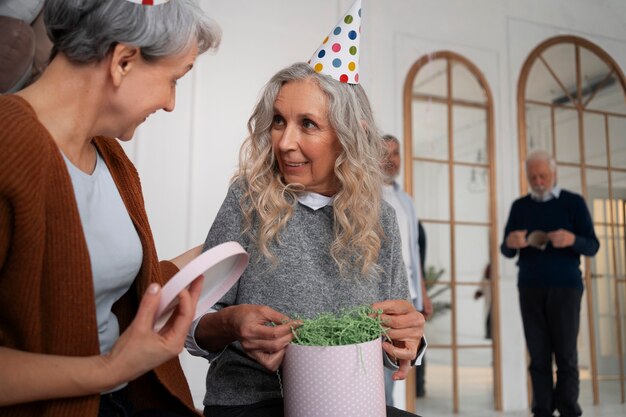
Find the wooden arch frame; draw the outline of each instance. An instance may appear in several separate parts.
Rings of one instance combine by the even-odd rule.
[[[518,142],[520,161],[523,162],[527,155],[525,104],[526,98],[526,87],[530,70],[536,59],[538,59],[541,53],[553,46],[559,44],[569,43],[581,46],[593,52],[611,68],[614,70],[623,89],[626,93],[626,80],[621,69],[615,60],[599,46],[581,37],[570,35],[563,35],[550,38],[538,45],[529,55],[524,62],[518,82],[517,89],[518,120],[519,138]],[[527,191],[527,187],[523,165],[524,164],[520,163],[520,191],[524,195]],[[577,83],[579,88],[582,81],[579,76]]]
[[[571,44],[575,45],[576,75],[578,98],[581,99],[582,84],[580,54],[580,46],[592,52],[609,67],[618,79],[623,91],[626,97],[626,80],[623,72],[615,60],[599,46],[583,38],[572,35],[554,36],[546,40],[533,49],[524,62],[518,82],[517,91],[519,145],[519,166],[520,190],[522,195],[527,193],[528,187],[524,169],[524,162],[527,156],[526,105],[526,90],[530,72],[537,59],[543,60],[542,53],[551,47],[560,44]],[[593,289],[591,279],[591,263],[589,258],[585,258],[585,274],[584,279],[586,290],[586,299],[587,303],[591,370],[593,397],[593,404],[599,404],[599,394],[595,331],[593,308]],[[616,325],[619,355],[620,373],[621,403],[625,403],[625,371],[623,366],[624,356],[624,348],[621,344],[622,337],[621,330],[619,300],[615,297],[617,320]],[[580,156],[581,183],[583,195],[588,196],[585,171],[585,157],[584,140],[579,140]],[[579,130],[583,131],[583,122],[580,114],[590,99],[584,104],[576,103],[573,109],[578,111]],[[611,165],[608,161],[607,170],[610,178]],[[613,199],[611,190],[609,199]],[[613,244],[613,253],[615,253],[615,244]],[[615,255],[612,262],[615,263]],[[553,132],[553,141],[555,140]],[[617,279],[615,284],[617,288]]]
[[[460,63],[474,76],[485,93],[486,103],[487,166],[490,172],[489,179],[489,211],[491,275],[492,301],[492,350],[494,367],[493,382],[494,404],[496,410],[502,410],[502,389],[501,366],[500,335],[498,245],[497,217],[495,171],[495,139],[493,95],[485,77],[478,67],[466,58],[452,51],[438,51],[421,57],[411,67],[405,79],[403,91],[404,183],[406,192],[413,196],[413,124],[412,117],[413,83],[419,71],[430,62],[439,59]],[[452,349],[453,395],[453,410],[456,414],[459,410],[458,369],[458,351],[456,320],[456,314],[452,314],[452,344],[446,347]],[[448,149],[453,149],[452,105],[461,101],[452,97],[452,78],[451,65],[447,65],[447,98],[446,102],[448,111]],[[456,299],[455,242],[454,227],[450,227],[451,260],[451,297],[454,310]],[[453,172],[455,165],[452,155],[448,155],[448,169],[450,182],[448,190],[450,194],[450,225],[455,226],[453,186]],[[415,411],[414,383],[407,383],[407,410]]]

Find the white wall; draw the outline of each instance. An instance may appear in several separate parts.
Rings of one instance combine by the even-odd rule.
[[[246,134],[245,124],[261,88],[274,72],[294,62],[307,60],[352,1],[334,0],[304,1],[282,0],[200,0],[200,4],[223,28],[223,42],[217,54],[208,54],[199,58],[193,71],[179,85],[177,107],[173,114],[157,114],[141,127],[133,141],[125,146],[141,173],[148,212],[160,255],[165,259],[202,242],[220,205],[237,162],[238,150]],[[363,0],[364,13],[361,64],[361,80],[371,99],[380,128],[384,131],[402,133],[402,89],[407,70],[422,55],[445,49],[461,54],[478,66],[490,85],[495,103],[497,174],[498,230],[502,230],[511,201],[519,194],[516,105],[517,81],[523,62],[532,49],[545,39],[560,34],[574,34],[590,40],[606,50],[622,67],[626,69],[626,2],[613,0]],[[513,262],[500,258],[501,283],[503,355],[504,406],[506,410],[524,409],[527,403],[524,364],[524,343],[517,305],[516,268]],[[203,395],[205,362],[183,356],[198,406]]]

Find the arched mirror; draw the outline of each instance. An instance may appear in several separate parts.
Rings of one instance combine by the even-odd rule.
[[[582,38],[571,36],[560,36],[545,41],[530,54],[523,67],[518,87],[520,166],[530,150],[541,149],[551,152],[557,162],[557,182],[561,187],[580,193],[585,197],[593,219],[595,230],[601,244],[599,254],[583,262],[586,294],[582,309],[578,347],[581,384],[581,402],[599,404],[601,396],[610,401],[617,399],[623,403],[625,399],[626,295],[625,211],[626,193],[626,101],[624,75],[613,59],[598,46]],[[526,174],[520,171],[521,193],[527,193]]]
[[[424,415],[472,409],[501,408],[497,286],[498,282],[495,189],[494,169],[493,99],[485,78],[477,67],[467,59],[453,52],[443,51],[427,55],[417,60],[408,73],[404,88],[404,183],[407,192],[413,196],[418,215],[425,229],[427,247],[425,264],[428,293],[435,307],[434,317],[428,323],[429,346],[426,362],[426,399],[419,399],[418,410]],[[413,392],[407,392],[407,405],[412,409]],[[463,406],[463,399],[472,397],[472,401]]]

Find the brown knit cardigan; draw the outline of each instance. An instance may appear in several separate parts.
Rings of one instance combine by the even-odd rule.
[[[39,121],[32,107],[19,96],[0,96],[0,345],[29,352],[74,356],[99,355],[99,346],[93,284],[88,250],[83,233],[72,184],[61,153],[49,133]],[[136,170],[116,140],[99,136],[94,142],[110,171],[141,240],[143,251],[142,267],[131,288],[114,306],[122,331],[128,326],[138,308],[138,300],[151,282],[163,283],[177,271],[176,267],[168,262],[158,262],[154,244],[144,205],[139,178]],[[140,408],[160,408],[188,415],[196,415],[189,389],[178,359],[174,358],[129,384],[132,401]],[[64,416],[98,416],[99,394],[82,397],[34,402],[0,409],[0,416],[34,416],[41,417]]]

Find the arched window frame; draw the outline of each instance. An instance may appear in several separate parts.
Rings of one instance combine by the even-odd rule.
[[[575,47],[577,90],[580,94],[582,87],[580,52],[581,47],[591,51],[611,69],[617,78],[626,96],[626,80],[623,72],[615,60],[599,46],[581,37],[570,35],[564,35],[547,39],[536,47],[529,55],[523,64],[517,88],[519,147],[519,167],[520,191],[522,195],[528,193],[528,187],[524,165],[528,149],[526,111],[528,78],[536,60],[542,60],[542,53],[552,47],[559,44],[573,44]],[[597,367],[596,343],[595,336],[596,332],[593,314],[593,288],[591,280],[591,263],[589,258],[585,258],[585,270],[584,279],[586,290],[586,298],[588,317],[591,374],[593,395],[593,404],[599,404],[599,377]],[[620,307],[617,295],[615,299],[617,312],[616,321],[616,328],[619,354],[620,372],[621,403],[624,403],[626,394],[624,360],[624,346],[621,345],[623,325],[620,321]],[[583,196],[587,197],[586,169],[584,141],[581,135],[579,141],[581,184]],[[579,113],[579,130],[583,131],[581,112],[583,111],[584,104],[576,103],[574,107]],[[609,157],[608,161],[609,181],[611,169]],[[611,250],[615,253],[615,244]],[[609,198],[613,200],[612,192]],[[551,138],[554,142],[554,133]],[[616,282],[615,291],[618,287]]]
[[[406,77],[403,91],[404,149],[404,186],[407,193],[413,196],[413,162],[420,159],[413,156],[413,125],[412,116],[413,84],[418,72],[432,61],[438,59],[444,59],[448,61],[447,69],[448,149],[453,149],[452,105],[456,101],[452,97],[452,72],[450,62],[454,61],[465,66],[476,79],[484,91],[486,99],[487,159],[487,166],[490,171],[489,180],[489,205],[490,243],[492,306],[492,325],[493,337],[492,341],[493,363],[493,381],[494,409],[502,410],[501,346],[499,327],[499,271],[498,264],[499,254],[498,247],[497,214],[495,174],[496,170],[495,157],[495,146],[493,96],[485,77],[478,67],[466,58],[452,51],[438,51],[421,57],[412,65]],[[453,353],[452,364],[453,412],[459,412],[458,345],[456,339],[457,328],[455,314],[452,315],[452,343],[450,347]],[[451,244],[452,258],[451,275],[452,279],[451,288],[452,308],[455,309],[456,291],[454,259],[455,243],[454,228],[451,227]],[[407,383],[407,411],[415,410],[414,384]],[[450,183],[447,191],[453,194],[453,170],[456,165],[450,152],[448,158],[448,168]],[[450,195],[450,203],[451,225],[455,225],[454,212],[454,196]]]

